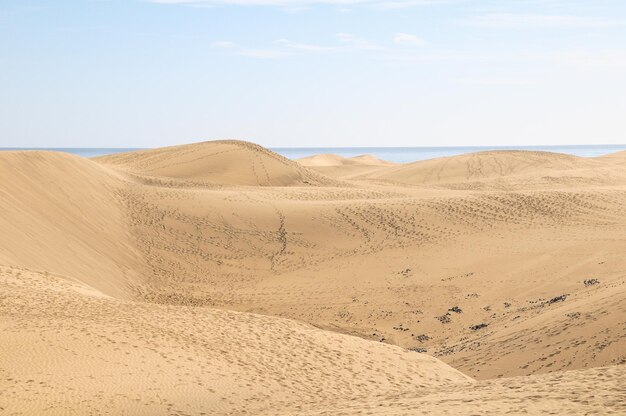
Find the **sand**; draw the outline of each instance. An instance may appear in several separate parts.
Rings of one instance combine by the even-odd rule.
[[[626,167],[623,154],[591,159],[540,152],[487,152],[406,164],[393,164],[366,157],[347,159],[326,155],[293,162],[249,142],[217,141],[89,159],[53,152],[0,152],[0,414],[388,414],[438,414],[498,414],[509,413],[626,414],[626,260]]]
[[[366,174],[371,174],[383,168],[397,165],[394,163],[385,161],[370,155],[363,155],[347,158],[332,154],[320,154],[296,160],[302,165],[308,167],[325,175],[339,179],[351,179]]]
[[[167,184],[182,185],[207,185],[230,186],[234,185],[267,186],[330,185],[336,182],[315,173],[297,163],[253,143],[229,140],[223,140],[190,145],[176,146],[107,156],[99,158],[100,162],[112,166],[141,178],[147,183],[151,184],[167,178]]]

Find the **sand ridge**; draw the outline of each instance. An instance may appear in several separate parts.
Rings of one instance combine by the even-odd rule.
[[[215,141],[110,155],[97,158],[98,162],[138,175],[146,180],[158,181],[159,177],[176,181],[178,186],[188,183],[195,184],[264,186],[328,185],[336,182],[306,168],[299,164],[250,142],[231,140]]]
[[[591,170],[594,177],[601,176],[598,171],[605,170],[607,166],[603,161],[550,152],[528,151],[484,151],[481,152],[414,162],[362,175],[362,179],[386,181],[408,185],[428,185],[445,184],[449,186],[456,185],[460,187],[474,185],[474,187],[487,186],[502,179],[513,179],[520,178],[530,182],[547,177],[553,178],[557,181],[563,177],[575,176],[576,185],[580,186],[582,181],[573,174],[583,171],[583,175]],[[516,189],[523,187],[524,183],[514,182]]]
[[[297,159],[297,162],[316,171],[328,176],[340,179],[351,179],[360,175],[371,174],[386,167],[396,166],[396,164],[366,154],[348,158],[333,154],[319,154],[308,157]]]
[[[365,154],[348,158],[333,154],[318,154],[311,156],[302,158],[295,160],[303,166],[314,167],[341,166],[357,165],[374,166],[393,166],[397,164],[383,160],[371,155]]]
[[[620,165],[626,164],[626,151],[622,151],[614,153],[598,157],[597,159],[604,162],[609,162],[617,164],[622,164]]]

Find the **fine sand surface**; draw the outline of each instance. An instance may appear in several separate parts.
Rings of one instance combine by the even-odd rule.
[[[369,155],[363,155],[347,158],[332,154],[319,154],[312,156],[303,158],[296,160],[302,165],[329,176],[341,179],[350,179],[367,173],[371,174],[383,168],[396,165],[395,163],[385,161]]]
[[[348,159],[324,154],[294,162],[248,142],[216,141],[88,159],[54,152],[0,152],[0,414],[505,414],[626,414],[626,156],[622,153],[592,159],[542,152],[487,152],[395,165],[366,156]]]

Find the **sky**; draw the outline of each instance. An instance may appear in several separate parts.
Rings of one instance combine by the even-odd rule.
[[[270,147],[546,145],[626,143],[626,1],[620,0],[11,0],[0,0],[0,147],[153,147],[224,138],[249,140]]]

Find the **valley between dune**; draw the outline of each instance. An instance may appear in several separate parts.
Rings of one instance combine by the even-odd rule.
[[[398,165],[367,156],[349,159],[323,154],[294,162],[253,143],[226,140],[118,154],[89,159],[54,151],[0,151],[0,414],[175,414],[179,415],[300,414],[348,415],[353,414],[626,414],[626,152],[591,159],[546,152],[510,151],[484,152]]]

